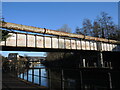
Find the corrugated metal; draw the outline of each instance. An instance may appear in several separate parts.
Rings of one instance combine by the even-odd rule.
[[[74,38],[78,38],[90,40],[100,41],[104,42],[115,43],[120,44],[120,41],[113,40],[109,40],[107,39],[94,37],[81,35],[75,34],[64,32],[52,30],[48,29],[35,27],[31,26],[22,25],[13,23],[6,22],[2,22],[2,26],[1,27],[3,28],[17,30],[25,31],[29,32],[33,32],[45,34],[55,35],[69,37]],[[1,24],[1,20],[0,22]]]

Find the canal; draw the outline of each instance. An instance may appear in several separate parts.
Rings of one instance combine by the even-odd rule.
[[[18,73],[18,77],[29,82],[31,82],[40,86],[44,86],[48,88],[50,90],[106,90],[110,89],[112,90],[118,88],[119,88],[120,81],[119,78],[120,73],[116,71],[113,71],[105,69],[106,70],[100,69],[82,69],[78,69],[56,68],[48,68],[41,64],[33,64],[35,65],[31,65],[30,68],[24,70],[24,72],[20,72]]]

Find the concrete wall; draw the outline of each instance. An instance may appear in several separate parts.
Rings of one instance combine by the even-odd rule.
[[[103,51],[120,51],[120,44],[107,43],[103,42],[90,41],[81,39],[76,39],[66,38],[54,36],[55,37],[51,36],[47,36],[35,35],[28,34],[16,33],[8,33],[13,36],[10,37],[5,41],[0,42],[1,45],[4,46],[20,47],[26,47],[41,48],[46,48],[61,49],[66,49],[81,50],[88,50]]]

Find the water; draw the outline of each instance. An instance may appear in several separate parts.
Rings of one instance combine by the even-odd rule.
[[[28,81],[31,82],[32,82],[41,86],[49,87],[48,86],[48,78],[47,80],[48,77],[47,72],[45,68],[46,67],[40,64],[37,65],[31,68],[38,68],[36,69],[31,69],[25,70],[27,71],[19,75],[18,76],[18,77]],[[28,78],[28,79],[27,80],[27,78]]]
[[[18,75],[18,77],[23,79],[29,82],[31,82],[39,85],[40,86],[44,86],[50,89],[51,90],[57,90],[55,89],[60,90],[105,90],[110,89],[118,87],[117,86],[113,81],[117,82],[118,83],[120,82],[115,80],[117,80],[114,75],[117,75],[115,74],[109,73],[108,71],[96,70],[88,71],[90,70],[85,70],[69,69],[65,69],[55,68],[53,69],[47,68],[41,64],[37,64],[37,65],[30,67],[33,69],[29,69],[25,70],[25,72]],[[114,77],[111,77],[111,75],[114,76]]]

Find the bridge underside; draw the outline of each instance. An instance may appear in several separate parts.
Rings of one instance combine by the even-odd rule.
[[[2,51],[25,51],[34,52],[32,51],[37,52],[86,52],[84,51],[91,52],[95,52],[93,51],[97,52],[99,51],[93,50],[81,50],[83,49],[79,50],[75,49],[77,50],[73,49],[63,49],[55,48],[57,49],[49,48],[41,48],[27,47],[18,47],[6,46],[2,46]]]
[[[55,48],[57,49],[49,48],[41,48],[27,47],[16,47],[6,46],[2,46],[2,51],[24,51],[29,52],[27,51],[31,52],[35,51],[33,52],[74,52],[79,53],[80,52],[91,53],[95,52],[93,53],[97,52],[101,52],[100,51],[92,50],[84,50],[80,49],[82,50],[79,50],[75,49],[77,50],[73,49],[59,49]],[[101,51],[106,54],[107,53],[120,53],[120,52],[116,51]]]

